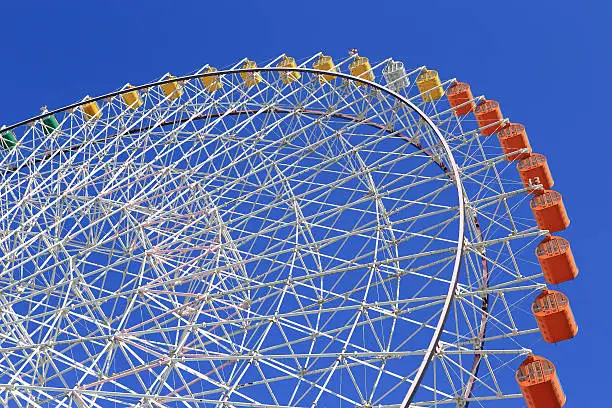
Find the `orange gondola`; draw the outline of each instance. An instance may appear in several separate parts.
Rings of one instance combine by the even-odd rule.
[[[482,135],[489,136],[500,131],[503,125],[503,116],[498,102],[493,100],[485,100],[476,106],[474,113]]]
[[[563,293],[552,290],[545,290],[532,302],[532,310],[543,338],[547,343],[555,343],[573,338],[578,333],[578,328],[569,304],[569,300]]]
[[[528,188],[534,185],[542,185],[544,189],[552,189],[554,182],[545,157],[543,154],[533,153],[518,162],[517,167],[520,176],[524,186]]]
[[[530,202],[530,206],[532,210],[538,226],[542,230],[547,230],[550,232],[555,232],[568,228],[570,221],[563,203],[561,194],[552,190],[544,190],[541,194],[534,196]]]
[[[476,106],[475,102],[473,100],[473,96],[469,84],[462,82],[457,82],[450,87],[449,87],[446,93],[449,104],[456,115],[465,115],[474,110]]]
[[[520,364],[516,374],[516,379],[528,408],[560,408],[564,406],[566,401],[566,397],[562,389],[553,364],[548,360],[542,357],[531,355]]]
[[[530,144],[526,133],[524,125],[516,123],[509,123],[500,130],[498,134],[498,138],[504,154],[508,155],[507,160],[511,161],[523,159],[529,157],[531,150]],[[527,149],[526,152],[517,153],[517,151]]]
[[[551,284],[557,284],[572,280],[578,275],[578,270],[568,241],[561,237],[555,236],[549,236],[541,241],[536,248],[536,254],[546,281]]]

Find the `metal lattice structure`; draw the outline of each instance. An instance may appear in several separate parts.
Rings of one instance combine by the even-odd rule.
[[[531,250],[542,234],[530,215],[526,191],[494,136],[483,137],[472,118],[454,115],[445,100],[423,101],[414,83],[423,66],[407,72],[396,62],[388,59],[372,66],[370,81],[344,73],[357,54],[335,64],[337,72],[323,72],[310,68],[318,55],[297,63],[293,70],[277,66],[283,55],[259,68],[241,61],[223,72],[204,67],[195,74],[125,89],[38,116],[8,128],[15,136],[17,146],[0,151],[0,248],[1,254],[0,399],[7,406],[105,407],[110,406],[188,407],[203,406],[354,407],[515,406],[520,393],[513,378],[516,367],[540,337],[528,303],[545,286]],[[136,92],[137,104],[125,103]]]

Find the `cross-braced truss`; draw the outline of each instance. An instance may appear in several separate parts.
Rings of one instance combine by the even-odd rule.
[[[20,143],[0,154],[0,262],[0,398],[4,405],[30,407],[87,407],[128,406],[173,407],[216,406],[343,407],[366,406],[488,406],[489,401],[511,399],[520,395],[512,377],[519,360],[538,338],[527,301],[544,286],[529,250],[541,235],[528,213],[525,190],[493,137],[482,137],[472,119],[454,115],[444,100],[424,103],[413,84],[396,94],[342,75],[328,82],[308,68],[316,56],[297,65],[303,69],[300,79],[285,85],[275,67],[280,57],[265,65],[260,82],[248,87],[236,71],[243,60],[221,76],[222,89],[210,93],[195,74],[181,81],[182,96],[171,99],[153,84],[140,90],[144,105],[131,110],[117,94],[99,101],[102,116],[92,121],[78,106],[58,112],[59,128],[51,133],[38,119],[13,129]],[[377,79],[388,60],[372,67]],[[354,56],[336,65],[344,71]],[[407,73],[411,83],[422,68]]]

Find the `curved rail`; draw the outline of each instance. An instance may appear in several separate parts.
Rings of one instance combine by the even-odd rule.
[[[60,108],[52,111],[48,111],[36,116],[9,126],[2,130],[7,131],[57,113],[76,108],[85,104],[117,96],[128,92],[135,91],[174,82],[184,81],[211,76],[234,75],[242,73],[265,72],[301,72],[319,75],[329,75],[363,84],[392,96],[406,106],[413,110],[434,132],[442,146],[450,164],[449,172],[452,176],[455,185],[457,189],[459,214],[459,228],[457,249],[448,291],[434,332],[423,359],[404,399],[400,408],[408,408],[412,402],[436,350],[456,292],[464,247],[465,221],[465,212],[464,193],[460,177],[459,169],[455,161],[450,147],[440,131],[433,121],[410,100],[380,84],[344,73],[313,69],[302,67],[258,67],[256,68],[221,70],[213,72],[187,75],[145,84],[95,97]]]

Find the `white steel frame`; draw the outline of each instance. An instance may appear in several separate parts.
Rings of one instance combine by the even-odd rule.
[[[522,302],[544,286],[539,273],[522,274],[519,253],[544,233],[522,218],[526,190],[516,181],[507,181],[506,157],[465,118],[456,116],[439,101],[422,103],[412,84],[401,92],[338,71],[337,82],[321,83],[318,76],[327,72],[306,68],[319,54],[290,69],[274,67],[280,56],[262,68],[239,69],[244,60],[229,69],[207,74],[203,72],[122,90],[52,111],[6,128],[17,133],[20,145],[0,156],[1,189],[2,311],[0,354],[0,397],[7,406],[107,406],[111,404],[147,406],[299,406],[338,403],[360,406],[462,406],[516,398],[520,395],[498,373],[511,373],[518,357],[531,352],[515,339],[539,334],[532,321],[520,315]],[[340,294],[325,284],[367,267],[369,279]],[[325,313],[335,316],[352,315],[352,324],[326,331],[310,328],[310,315],[320,320]],[[233,210],[217,198],[235,188],[246,189],[233,202],[255,205],[250,212]],[[391,347],[396,321],[419,327],[392,351]],[[120,93],[142,91],[145,109],[130,110],[119,100]],[[318,271],[293,277],[300,251],[307,251]],[[51,114],[62,115],[61,129],[49,135],[43,134],[39,121]],[[367,240],[352,260],[339,255],[343,240]],[[94,122],[84,119],[79,106],[94,101],[100,104],[104,115]],[[159,91],[160,84],[180,81],[185,94],[172,101]],[[212,94],[205,91],[198,78],[219,74],[225,88]],[[397,296],[369,302],[369,291],[384,289],[397,279]],[[357,211],[365,224],[350,230],[338,224],[343,214]],[[400,297],[400,282],[416,282],[428,280],[411,298]],[[317,338],[323,337],[335,345],[348,329],[339,351],[313,350]],[[380,351],[368,349],[366,340],[352,340],[354,332],[368,327]],[[398,249],[409,238],[428,240],[417,253],[400,253]],[[239,77],[242,72],[260,72],[263,83],[246,88]],[[241,325],[245,337],[251,329],[256,337],[236,343],[227,328]],[[299,71],[303,77],[293,84],[282,84],[278,72]],[[285,342],[265,347],[266,335],[277,327]],[[295,381],[292,397],[282,401],[282,381]],[[129,279],[109,293],[105,276]],[[287,151],[278,159],[265,159],[271,145]],[[354,375],[356,369],[377,373],[373,383]],[[330,202],[334,190],[345,190],[346,204]],[[296,310],[282,310],[281,303],[292,295],[298,303]],[[323,238],[312,236],[319,223],[331,222]],[[411,200],[403,193],[429,187],[431,191]],[[292,349],[312,336],[312,348],[298,353]],[[210,346],[231,345],[233,353],[211,353]],[[278,279],[252,273],[266,264]],[[421,213],[393,219],[414,206],[424,206]],[[121,352],[127,369],[114,371],[112,366]],[[201,282],[216,282],[213,292],[199,293]],[[299,161],[311,154],[321,160],[311,167]],[[193,363],[210,362],[213,371],[195,370]],[[272,220],[272,211],[285,208],[294,212]],[[314,169],[337,179],[327,182],[310,173]],[[280,299],[274,309],[260,310],[275,295]],[[376,394],[391,377],[397,382],[381,395]],[[303,287],[320,294],[317,299],[297,292]],[[405,228],[439,218],[416,232]],[[97,328],[83,336],[75,323]],[[137,273],[130,270],[131,259],[142,259]],[[405,270],[403,266],[431,258],[431,262]],[[449,203],[448,187],[456,187],[455,203]],[[226,383],[219,367],[233,367]],[[215,173],[207,173],[205,164],[217,160]],[[261,222],[262,230],[249,231],[249,222]],[[320,205],[320,213],[304,214],[304,209]],[[203,382],[218,388],[190,390]],[[401,167],[410,160],[420,164],[410,170]],[[422,66],[407,74],[413,83]],[[398,361],[411,361],[410,368],[394,366]],[[259,248],[261,238],[270,240],[268,249]],[[248,297],[263,290],[272,291],[260,298]],[[281,237],[294,224],[295,236]],[[193,354],[194,340],[205,354]],[[254,397],[263,391],[268,393],[263,403]],[[255,208],[262,196],[273,201]],[[356,54],[336,65],[340,71]],[[304,335],[290,339],[284,329]],[[144,321],[132,323],[137,309]],[[319,252],[341,243],[334,253]],[[267,134],[276,132],[281,138],[266,140]],[[164,333],[183,333],[173,341]],[[285,374],[270,378],[268,369]],[[456,238],[445,236],[450,224]],[[380,71],[388,59],[371,68]],[[238,154],[224,163],[228,151]],[[146,362],[138,353],[157,358]],[[373,201],[374,209],[359,207]],[[243,166],[253,167],[238,177]],[[502,348],[485,349],[490,342]],[[315,365],[329,359],[327,368]],[[313,362],[311,370],[299,361]],[[361,303],[351,297],[363,293]],[[67,355],[79,349],[83,356]],[[262,378],[253,382],[253,370]],[[111,312],[102,307],[114,302]],[[423,330],[430,340],[423,344]],[[301,235],[311,243],[298,242]]]

